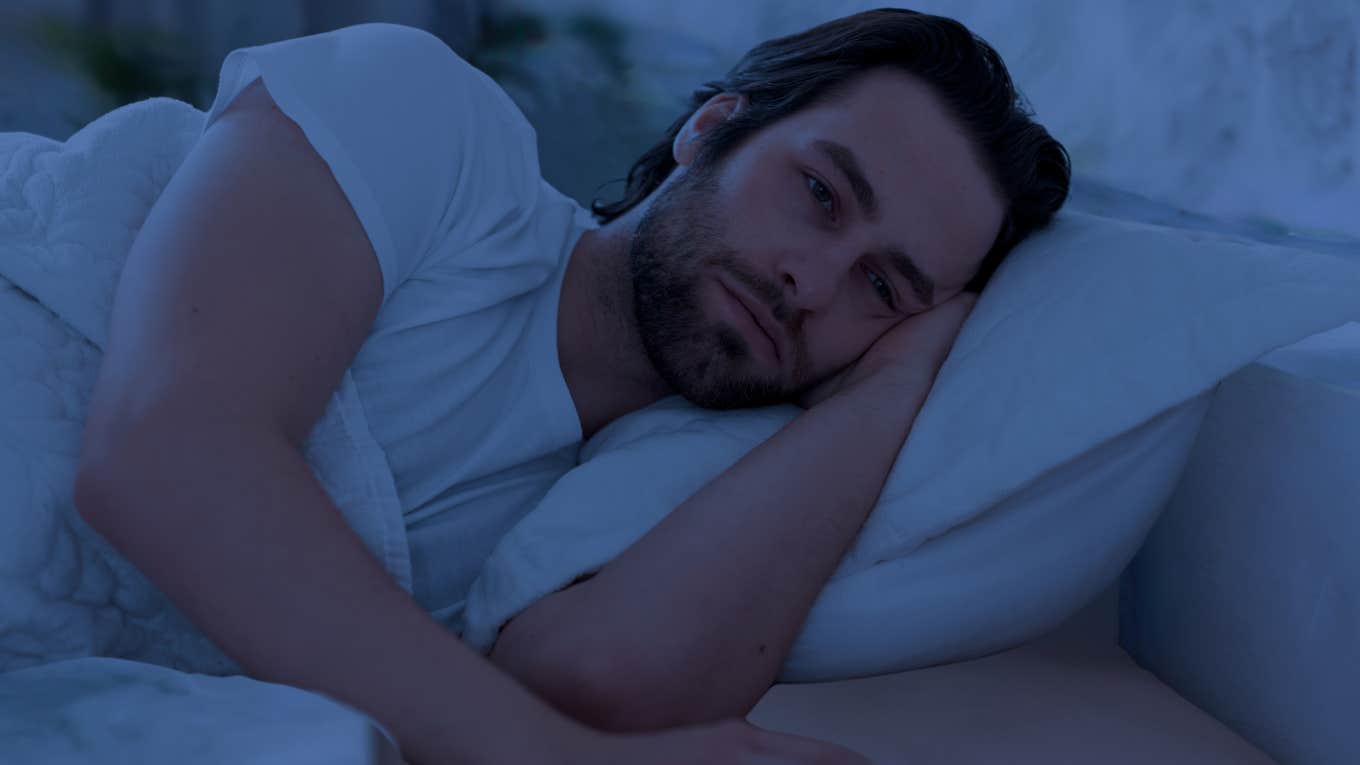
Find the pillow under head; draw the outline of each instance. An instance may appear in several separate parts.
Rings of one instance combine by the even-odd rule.
[[[1175,486],[1215,387],[1222,379],[1274,349],[1360,318],[1360,261],[1248,242],[1202,232],[1150,226],[1065,212],[1010,254],[978,301],[939,374],[868,521],[812,609],[779,678],[786,681],[818,680],[896,671],[1000,651],[1051,628],[1107,586],[1130,560]],[[534,601],[607,564],[683,501],[802,411],[791,405],[741,411],[710,412],[674,396],[613,422],[583,446],[582,461],[500,542],[468,596],[465,640],[488,651],[499,627]]]

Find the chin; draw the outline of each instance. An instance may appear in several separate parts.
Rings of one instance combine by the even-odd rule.
[[[718,410],[727,410],[763,407],[792,402],[793,396],[781,386],[774,382],[747,378],[729,378],[706,384],[693,384],[686,386],[675,386],[676,392],[694,404],[704,408]]]

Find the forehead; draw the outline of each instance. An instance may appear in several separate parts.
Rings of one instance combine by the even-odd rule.
[[[906,251],[937,284],[937,295],[957,292],[973,275],[998,233],[1006,204],[979,159],[972,142],[925,81],[897,69],[877,69],[855,78],[844,92],[771,125],[768,136],[775,145],[809,161],[838,187],[844,208],[856,211],[856,223],[872,234],[879,247],[897,247]],[[853,193],[846,179],[817,145],[825,140],[841,144],[853,153],[878,202],[880,219],[872,224],[858,217]]]

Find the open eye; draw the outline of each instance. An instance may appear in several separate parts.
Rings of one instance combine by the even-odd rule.
[[[831,214],[834,216],[835,210],[835,202],[834,197],[826,185],[815,177],[810,175],[804,174],[808,188],[814,200]]]
[[[814,176],[804,173],[806,185],[815,202],[821,206],[834,218],[836,208],[834,195],[827,185]],[[875,272],[866,268],[865,272],[868,277],[871,285],[885,305],[892,311],[896,312],[897,308],[891,285],[882,277]]]
[[[867,269],[865,273],[869,276],[869,280],[885,304],[891,310],[896,311],[896,307],[891,288],[885,280],[875,272]]]

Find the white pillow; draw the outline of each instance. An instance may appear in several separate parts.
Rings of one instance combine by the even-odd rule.
[[[1360,318],[1360,266],[1335,257],[1250,243],[1200,232],[1155,227],[1066,212],[1008,256],[966,322],[863,530],[817,601],[779,677],[784,681],[822,680],[903,670],[1002,650],[1046,631],[1105,587],[1132,557],[1177,482],[1216,383],[1270,350]],[[610,424],[583,447],[582,460],[498,545],[468,595],[464,640],[488,652],[500,627],[534,601],[605,565],[698,489],[798,414],[792,405],[734,412],[707,411],[674,396]]]

